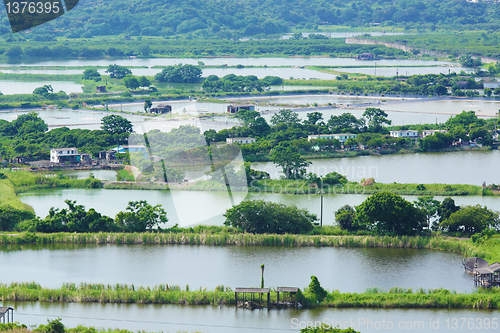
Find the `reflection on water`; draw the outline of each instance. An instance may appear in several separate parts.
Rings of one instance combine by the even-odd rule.
[[[0,246],[0,266],[10,268],[0,276],[0,283],[35,281],[45,287],[58,288],[65,282],[79,283],[83,282],[108,284],[123,283],[139,285],[156,285],[165,283],[182,286],[189,285],[192,290],[205,287],[212,289],[219,285],[235,287],[260,285],[260,265],[265,264],[265,282],[269,287],[286,286],[306,287],[309,283],[311,274],[317,276],[323,286],[330,290],[338,289],[343,292],[362,292],[374,286],[387,291],[392,287],[415,288],[445,288],[460,291],[470,291],[475,288],[471,275],[464,273],[459,254],[430,250],[375,248],[294,247],[242,246],[141,245],[71,245],[67,247],[56,245],[23,246]]]
[[[322,159],[311,160],[312,164],[307,168],[307,172],[313,172],[321,176],[334,171],[345,175],[349,180],[358,182],[365,178],[375,178],[375,181],[382,183],[425,183],[464,184],[481,185],[484,181],[488,184],[500,184],[500,175],[497,171],[497,166],[500,162],[500,150],[491,151],[466,151],[442,153],[428,153],[362,156],[350,158]],[[270,162],[252,163],[254,169],[268,172],[272,178],[279,178],[281,169]]]
[[[26,81],[4,80],[0,80],[0,90],[4,95],[19,94],[32,94],[35,89],[42,86],[47,85],[51,85],[54,92],[64,91],[68,95],[73,92],[81,93],[83,85],[68,81]]]
[[[395,328],[395,332],[421,333],[426,332],[444,333],[455,332],[461,333],[477,331],[493,332],[491,322],[500,317],[500,311],[440,309],[357,309],[320,308],[305,310],[288,309],[284,310],[250,310],[236,309],[232,306],[210,306],[118,304],[79,303],[0,302],[0,306],[12,306],[16,309],[15,320],[31,325],[46,324],[46,318],[54,319],[60,317],[67,328],[81,325],[98,327],[127,329],[131,331],[162,332],[192,332],[196,331],[213,333],[300,332],[297,326],[306,325],[309,320],[313,326],[316,321],[329,324],[333,322],[343,329],[347,325],[363,333],[377,333],[391,331],[375,328],[383,325]],[[490,322],[490,329],[472,330],[465,325],[452,328],[453,319],[472,318],[475,324],[479,320],[483,323]],[[398,325],[405,329],[398,330]]]

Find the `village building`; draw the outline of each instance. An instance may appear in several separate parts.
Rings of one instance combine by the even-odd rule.
[[[98,155],[98,158],[102,160],[105,160],[109,162],[109,161],[116,160],[116,155],[115,157],[116,151],[110,150],[112,151],[100,151]]]
[[[395,131],[390,131],[390,136],[397,138],[419,138],[418,131],[412,130],[397,130]]]
[[[375,58],[375,56],[371,53],[362,53],[360,54],[355,56],[355,59],[360,60],[374,60]]]
[[[88,164],[92,163],[91,154],[85,153],[79,153],[77,148],[52,148],[50,151],[50,162],[58,164],[66,164],[64,163],[74,164],[78,163],[83,164]]]
[[[255,111],[255,106],[253,105],[244,105],[238,106],[228,105],[227,108],[227,113],[231,113],[234,114],[241,110]]]
[[[112,149],[115,153],[130,153],[141,152],[145,154],[148,154],[146,147],[143,145],[121,145]]]
[[[424,138],[428,136],[433,135],[436,133],[443,133],[443,134],[447,133],[447,130],[424,130],[423,129],[421,137],[422,136]]]
[[[172,109],[171,105],[164,104],[160,104],[158,105],[149,109],[149,113],[164,114],[173,112],[172,111]]]
[[[358,134],[346,133],[340,133],[338,134],[329,134],[309,135],[308,137],[308,141],[319,139],[328,139],[330,140],[335,139],[341,142],[341,143],[345,143],[349,138],[356,139],[357,135]]]
[[[247,137],[243,137],[239,138],[227,138],[226,141],[227,144],[231,144],[235,143],[242,144],[248,144],[252,143],[256,141],[255,138]]]

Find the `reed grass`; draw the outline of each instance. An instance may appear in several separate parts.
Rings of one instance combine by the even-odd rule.
[[[213,290],[201,289],[191,291],[188,285],[183,289],[175,285],[162,284],[155,286],[137,286],[126,284],[94,284],[82,283],[78,285],[69,282],[57,289],[47,289],[34,282],[29,283],[22,283],[0,284],[0,301],[41,301],[45,302],[116,303],[161,304],[206,305],[224,304],[229,305],[235,305],[235,295],[231,288],[219,286]],[[500,288],[493,288],[488,290],[480,289],[472,293],[460,293],[443,289],[434,289],[413,291],[412,289],[392,288],[388,291],[382,291],[372,288],[363,293],[342,293],[338,291],[329,292],[323,302],[318,306],[343,308],[347,307],[360,308],[440,308],[473,309],[500,309]],[[275,290],[271,290],[271,302],[276,302],[277,298]]]
[[[51,243],[98,244],[180,244],[225,246],[230,245],[253,246],[322,246],[345,247],[376,247],[399,248],[434,249],[470,254],[475,254],[478,250],[472,242],[448,237],[433,237],[407,236],[393,237],[389,236],[349,235],[332,236],[328,235],[263,234],[254,234],[239,232],[233,228],[220,227],[210,232],[200,228],[197,232],[176,231],[161,233],[54,233],[47,234],[41,233],[30,233],[24,232],[13,236],[0,235],[0,244]]]

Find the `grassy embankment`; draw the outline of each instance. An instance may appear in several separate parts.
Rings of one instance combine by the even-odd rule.
[[[217,305],[218,304],[235,305],[234,290],[220,285],[214,290],[199,289],[191,291],[188,285],[183,289],[178,286],[161,285],[153,286],[139,286],[118,284],[114,285],[92,284],[83,283],[78,286],[74,284],[64,284],[61,288],[55,289],[42,288],[39,284],[33,283],[22,283],[0,284],[0,300],[5,301],[33,301],[56,302],[79,302],[161,304]],[[472,293],[465,294],[442,289],[434,289],[413,291],[412,289],[392,288],[388,291],[382,291],[372,288],[363,293],[342,293],[338,291],[329,292],[325,299],[317,306],[344,308],[348,307],[363,308],[444,308],[467,309],[500,309],[500,288],[494,288],[489,290],[479,289]],[[272,290],[271,295],[271,302],[277,302],[276,292]]]
[[[383,191],[389,191],[401,195],[445,196],[464,196],[499,195],[498,193],[487,189],[483,190],[481,186],[472,185],[450,184],[425,184],[375,183],[371,185],[364,185],[354,182],[349,182],[343,185],[340,184],[333,186],[324,185],[323,191],[328,194],[372,194]],[[266,179],[252,182],[248,187],[248,192],[257,192],[289,194],[301,194],[306,195],[320,193],[320,189],[312,186],[307,180],[273,180]],[[202,180],[182,187],[183,190],[200,191],[221,191],[226,190],[226,185],[212,181]],[[246,190],[246,187],[240,189],[236,188],[232,189],[233,191]]]
[[[51,188],[98,188],[102,187],[100,180],[92,178],[82,179],[69,179],[62,176],[60,177],[56,172],[54,176],[50,176],[45,172],[42,173],[38,172],[32,172],[24,170],[13,171],[5,170],[3,172],[7,177],[7,181],[11,183],[16,193],[19,193],[33,190]]]

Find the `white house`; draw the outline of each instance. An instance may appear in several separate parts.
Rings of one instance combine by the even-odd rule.
[[[390,131],[390,136],[397,138],[418,138],[418,131],[412,130],[397,130],[395,131]]]
[[[433,135],[436,133],[447,133],[447,130],[423,130],[422,133],[422,137],[424,138],[428,136]]]
[[[81,157],[76,148],[52,148],[50,151],[50,162],[55,163],[66,163],[64,162],[75,163],[80,162],[80,157]]]
[[[308,141],[319,139],[331,139],[329,140],[335,139],[339,140],[341,143],[345,143],[347,140],[351,138],[356,139],[357,135],[358,134],[344,133],[340,133],[338,134],[327,134],[313,135],[309,135],[308,137]]]
[[[227,144],[239,143],[240,144],[248,144],[252,143],[256,141],[254,138],[248,137],[242,137],[240,138],[227,138],[226,141]]]

